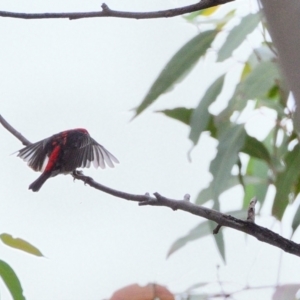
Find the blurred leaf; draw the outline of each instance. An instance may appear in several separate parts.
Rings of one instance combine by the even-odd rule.
[[[208,110],[209,106],[214,102],[222,90],[225,75],[222,75],[210,85],[202,99],[200,101],[197,108],[193,111],[190,124],[191,126],[191,131],[189,137],[195,145],[197,144],[201,133],[206,130],[208,124],[211,116]]]
[[[247,99],[254,99],[261,96],[266,95],[276,82],[278,80],[281,78],[279,73],[278,66],[273,62],[269,61],[265,61],[257,65],[253,70],[245,79],[241,84],[238,89],[238,93],[243,95]]]
[[[212,191],[213,196],[213,200],[217,200],[220,194],[227,188],[229,179],[231,178],[231,172],[232,168],[237,161],[239,152],[244,145],[246,136],[246,132],[243,125],[232,125],[223,129],[222,135],[219,138],[219,144],[217,148],[217,154],[213,161],[211,162],[209,170],[213,176],[212,182],[210,183]]]
[[[43,256],[43,254],[35,247],[31,244],[24,240],[19,238],[13,238],[10,234],[4,233],[0,235],[0,238],[4,244],[13,248],[18,249],[33,255],[38,256]]]
[[[148,93],[139,106],[136,110],[136,116],[138,115],[150,105],[162,94],[167,91],[171,87],[189,71],[190,71],[199,59],[199,58],[205,54],[207,50],[211,45],[217,33],[214,29],[209,31],[206,31],[199,34],[183,46],[171,59],[167,64],[153,84]]]
[[[205,12],[205,10],[202,10],[194,12],[191,13],[183,16],[183,18],[189,22],[200,24],[212,24],[216,26],[216,29],[221,30],[224,25],[227,24],[228,21],[232,19],[235,14],[235,9],[230,11],[223,17],[219,18],[210,18],[212,17],[206,18],[197,18],[202,16],[206,17]],[[210,9],[209,7],[208,11],[210,11]],[[214,7],[211,8],[212,10]]]
[[[221,257],[222,257],[224,263],[226,264],[225,244],[224,239],[224,235],[222,230],[220,230],[217,234],[213,234],[214,239],[216,243],[217,248]],[[211,223],[210,225],[211,226],[211,231],[212,231],[216,228],[217,224],[215,223],[214,222],[213,227]]]
[[[213,199],[213,194],[212,187],[210,184],[208,187],[202,190],[201,191],[198,195],[196,200],[196,204],[201,205],[210,200]],[[220,192],[222,193],[227,190],[231,188],[240,184],[239,179],[235,176],[230,176],[228,180],[226,181],[226,185],[223,186],[223,190]]]
[[[241,148],[241,152],[248,154],[249,156],[264,160],[265,161],[268,163],[272,162],[271,161],[271,157],[269,152],[262,142],[261,142],[255,138],[250,136],[247,134],[245,139],[245,143],[242,149]]]
[[[194,109],[190,109],[183,107],[177,107],[179,108],[163,110],[159,111],[156,111],[164,114],[169,117],[182,122],[187,125],[191,124],[190,123],[191,116]]]
[[[284,107],[276,100],[270,101],[270,98],[264,97],[260,97],[257,101],[256,108],[265,107],[270,108],[268,109],[273,109],[277,112],[278,116],[283,118],[284,117],[286,116],[285,111],[285,107]]]
[[[183,107],[178,107],[178,108],[166,110],[156,111],[157,112],[162,113],[169,117],[182,122],[187,125],[190,125],[190,121],[192,113],[193,113],[194,109],[190,109]],[[214,123],[214,117],[213,115],[209,115],[209,120],[206,129],[203,131],[209,131],[212,137],[216,138],[217,133],[217,129]]]
[[[196,12],[192,12],[183,16],[184,19],[190,22],[195,20],[197,17],[201,15],[201,11],[194,11]]]
[[[277,98],[279,94],[280,90],[278,85],[274,85],[269,91],[268,96],[268,98]]]
[[[167,257],[168,257],[175,252],[187,244],[187,243],[192,241],[206,236],[212,234],[212,230],[211,229],[216,227],[216,223],[208,220],[201,223],[191,230],[190,230],[188,234],[176,240],[172,245],[168,252]],[[247,211],[245,210],[240,210],[236,211],[232,211],[225,213],[239,219],[246,219]]]
[[[245,208],[249,207],[249,203],[254,196],[261,204],[260,208],[264,202],[269,186],[268,177],[269,168],[265,162],[256,158],[250,157],[247,167],[246,176],[244,176],[245,188],[245,193],[244,197],[243,206]]]
[[[236,11],[235,9],[230,11],[225,15],[225,17],[216,21],[215,20],[216,28],[216,29],[221,30],[234,16]]]
[[[258,25],[260,21],[260,15],[261,14],[258,13],[254,14],[250,14],[241,19],[241,20],[240,24],[236,26],[232,29],[228,35],[226,40],[223,45],[219,51],[217,62],[221,62],[230,57],[231,56],[233,51],[240,46],[243,41],[245,41],[247,35],[251,33]]]
[[[240,79],[240,81],[242,81],[251,73],[252,69],[249,63],[250,62],[246,62],[243,69]]]
[[[12,268],[5,262],[1,260],[0,261],[0,274],[3,281],[7,287],[12,296],[14,300],[25,300],[21,284],[16,274]]]
[[[297,197],[300,192],[300,177],[299,175],[298,179],[295,184],[294,189],[295,197]]]
[[[234,111],[238,111],[240,112],[244,109],[246,105],[248,100],[253,100],[266,95],[276,82],[281,78],[279,72],[277,65],[275,63],[268,61],[264,61],[257,65],[247,77],[236,86],[235,92],[229,101],[227,106],[218,116],[219,123],[223,120],[228,120]]]
[[[256,48],[255,48],[249,57],[247,62],[250,66],[252,70],[254,68],[262,62],[265,61],[277,61],[278,59],[277,55],[275,55],[273,51],[271,51],[269,47],[263,44]]]
[[[205,16],[209,16],[213,14],[214,12],[218,10],[220,6],[218,5],[205,9],[201,10],[200,9],[201,15]]]
[[[300,205],[299,205],[293,219],[292,224],[293,233],[295,232],[298,227],[300,223]]]
[[[220,231],[216,234],[213,234],[213,237],[216,243],[217,248],[221,257],[222,258],[224,263],[226,264],[225,245],[223,232],[222,230],[218,230]],[[215,211],[220,211],[220,205],[219,201],[214,201],[214,203],[212,209],[217,210]],[[208,223],[211,228],[211,232],[213,233],[213,232],[216,228],[218,226],[217,223],[210,222]]]
[[[217,127],[215,126],[214,117],[213,115],[210,115],[210,117],[207,127],[207,131],[209,131],[211,136],[211,137],[216,138],[217,138]]]
[[[273,295],[272,300],[293,300],[297,299],[296,296],[297,291],[300,289],[300,284],[287,284],[283,285],[275,287],[275,291]]]
[[[211,227],[209,223],[215,224],[214,222],[210,221],[204,221],[198,225],[193,229],[186,235],[176,240],[172,245],[167,254],[167,258],[168,257],[175,252],[184,246],[189,242],[211,234]]]
[[[275,184],[276,189],[276,193],[272,209],[272,213],[277,219],[281,220],[284,212],[289,202],[289,196],[293,190],[293,186],[298,180],[300,173],[300,167],[299,169],[300,161],[300,147],[298,143],[293,150],[287,153],[285,160],[285,171],[279,174],[276,179]]]
[[[278,146],[278,142],[278,140],[276,144],[277,146],[276,157],[277,159],[281,160],[281,158],[285,156],[289,149],[291,149],[291,147],[289,148],[289,141],[290,137],[288,133],[279,128],[277,131],[277,135],[278,133],[279,135],[281,130],[283,137],[283,139],[281,135],[280,139],[282,139],[281,143],[279,146]],[[297,141],[296,139],[297,143],[298,143],[298,138]],[[275,126],[274,131],[276,128]],[[296,145],[296,143],[293,144]]]

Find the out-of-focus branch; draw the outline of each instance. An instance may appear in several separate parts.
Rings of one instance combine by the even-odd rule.
[[[261,0],[263,7],[263,11],[266,17],[269,32],[275,45],[279,55],[279,63],[287,81],[287,83],[293,94],[296,104],[296,109],[294,119],[294,126],[300,136],[300,71],[299,73],[300,65],[300,39],[298,38],[300,33],[300,6],[299,0],[279,1]]]
[[[166,10],[147,12],[129,12],[113,10],[111,9],[104,3],[101,5],[102,11],[90,12],[80,12],[58,13],[20,13],[14,12],[0,11],[0,17],[6,17],[22,19],[60,19],[64,18],[72,20],[86,18],[111,17],[123,18],[134,19],[143,19],[164,18],[168,18],[193,12],[230,2],[235,0],[202,0],[195,4],[178,8]]]
[[[94,181],[91,177],[85,176],[80,172],[74,171],[72,175],[76,179],[83,181],[86,184],[96,189],[117,197],[127,200],[138,202],[140,206],[144,206],[148,205],[153,206],[161,206],[168,207],[175,211],[180,210],[196,215],[215,222],[220,226],[224,226],[243,232],[252,236],[263,242],[264,242],[279,248],[288,253],[300,256],[300,245],[283,237],[272,231],[266,228],[259,226],[252,222],[244,221],[208,208],[194,204],[188,201],[189,197],[185,195],[182,200],[177,200],[166,198],[158,193],[154,193],[155,197],[151,197],[148,193],[144,195],[139,195],[127,193],[110,188]],[[21,141],[24,143],[24,137],[17,132],[3,117],[0,117],[0,123]],[[26,143],[29,143],[25,138]]]

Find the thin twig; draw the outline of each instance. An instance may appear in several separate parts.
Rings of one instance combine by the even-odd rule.
[[[252,199],[251,199],[248,210],[247,215],[247,221],[253,223],[255,223],[255,206],[257,202],[257,198],[255,197]]]
[[[22,19],[60,19],[64,18],[72,20],[86,18],[112,17],[134,19],[143,19],[164,18],[168,18],[193,12],[212,7],[219,5],[225,4],[229,2],[236,1],[234,0],[203,0],[195,4],[177,8],[165,10],[148,12],[130,12],[113,10],[109,8],[107,4],[104,3],[101,5],[102,11],[90,12],[80,12],[58,13],[20,13],[14,12],[0,11],[0,17],[6,17]]]

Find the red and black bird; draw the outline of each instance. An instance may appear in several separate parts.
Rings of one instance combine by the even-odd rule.
[[[86,129],[78,128],[77,129],[67,130],[40,141],[32,144],[18,151],[18,156],[28,163],[31,168],[36,171],[42,171],[42,174],[28,188],[35,192],[38,191],[45,182],[48,179],[59,174],[67,174],[72,172],[79,168],[91,167],[90,166],[92,162],[95,168],[105,168],[106,164],[110,167],[114,167],[114,163],[119,163],[118,159],[91,137]]]

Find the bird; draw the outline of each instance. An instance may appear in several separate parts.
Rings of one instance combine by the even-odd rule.
[[[39,191],[43,184],[51,177],[53,177],[59,174],[68,174],[74,171],[78,168],[89,168],[92,162],[95,168],[99,167],[103,169],[108,165],[110,167],[114,167],[114,163],[119,163],[118,159],[106,149],[92,138],[87,130],[83,128],[77,128],[60,132],[40,141],[29,145],[16,152],[19,154],[17,156],[24,160],[34,171],[41,171],[42,173],[34,182],[29,185],[29,189],[35,192]]]

